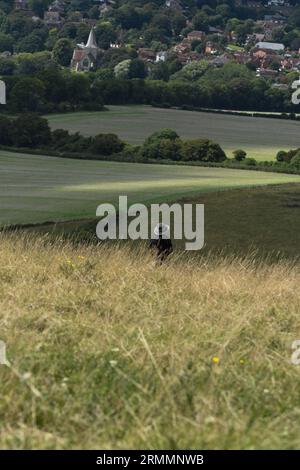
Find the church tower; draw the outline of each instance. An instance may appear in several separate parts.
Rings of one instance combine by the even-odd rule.
[[[94,70],[97,66],[97,59],[99,51],[94,30],[94,28],[92,28],[89,35],[86,45],[82,44],[78,44],[74,51],[73,56],[71,63],[71,69],[78,72],[83,71],[87,71]]]
[[[96,60],[98,53],[98,47],[94,30],[94,28],[92,28],[90,32],[88,40],[84,49],[86,50],[86,52],[93,55]]]

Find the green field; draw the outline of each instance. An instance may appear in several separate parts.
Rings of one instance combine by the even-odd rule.
[[[162,128],[174,128],[182,138],[190,139],[199,138],[210,138],[220,144],[231,158],[231,151],[241,147],[248,152],[248,156],[261,160],[269,160],[274,159],[278,151],[300,147],[300,140],[299,136],[300,126],[299,122],[288,120],[249,117],[166,109],[153,108],[149,106],[109,106],[109,111],[97,112],[72,113],[47,116],[53,129],[64,128],[74,132],[78,131],[85,135],[114,132],[123,139],[133,144],[139,144],[152,133]]]
[[[259,185],[300,182],[300,176],[250,171],[232,170],[220,168],[209,168],[185,166],[172,166],[74,160],[42,156],[25,155],[0,151],[0,199],[1,203],[0,220],[1,225],[20,223],[37,223],[41,222],[85,218],[94,216],[97,206],[104,202],[117,202],[118,196],[124,194],[129,196],[129,202],[138,201],[148,202],[152,201],[175,200],[186,195]]]
[[[295,260],[299,258],[300,234],[300,184],[293,184],[237,189],[228,191],[210,192],[191,197],[186,197],[177,202],[205,204],[205,247],[199,252],[200,256],[221,255],[237,256],[255,255],[256,259],[265,259],[276,260],[282,258]],[[94,219],[70,221],[47,225],[28,227],[26,231],[43,234],[48,233],[52,235],[88,240],[92,243],[98,241],[96,237],[96,225],[98,221],[95,217]],[[175,252],[180,253],[184,248],[185,241],[173,240]],[[134,248],[137,242],[126,242]]]

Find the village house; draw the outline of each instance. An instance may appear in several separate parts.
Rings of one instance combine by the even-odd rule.
[[[144,61],[145,62],[154,62],[156,59],[156,54],[152,49],[146,48],[142,48],[138,49],[138,58]]]
[[[59,13],[54,11],[46,11],[44,15],[44,19],[45,25],[51,28],[52,27],[58,27],[61,25],[62,21],[62,19]]]
[[[100,15],[101,17],[107,15],[105,14],[109,13],[115,3],[113,0],[99,0],[100,2],[99,9]]]
[[[49,5],[48,10],[50,12],[57,12],[61,15],[64,13],[65,9],[65,1],[63,0],[55,0]]]
[[[283,14],[281,12],[277,12],[274,14],[268,14],[264,16],[264,21],[271,21],[278,24],[283,25],[287,22],[287,17]]]
[[[258,68],[256,72],[256,76],[260,78],[270,79],[275,80],[278,76],[279,75],[278,71],[271,69]]]
[[[97,45],[94,29],[91,29],[88,40],[85,46],[82,42],[82,44],[78,44],[74,51],[71,63],[71,69],[77,72],[83,71],[86,72],[95,69],[97,66],[97,60],[99,52],[99,49]]]
[[[171,9],[175,10],[176,11],[181,12],[183,9],[181,5],[180,0],[166,0],[165,3],[165,7]]]
[[[285,1],[287,0],[268,0],[267,5],[270,6],[283,6],[287,3],[289,3]]]
[[[190,64],[188,63],[195,62],[201,60],[202,57],[201,54],[197,53],[198,52],[191,51],[191,52],[178,55],[177,58],[178,61],[183,65]]]
[[[256,27],[260,28],[263,32],[264,36],[264,41],[272,41],[274,32],[279,28],[283,26],[282,25],[279,21],[269,20],[270,21],[264,20],[258,20],[256,23]]]
[[[28,0],[14,0],[14,9],[17,10],[27,10],[29,8],[28,5]]]
[[[256,0],[248,0],[247,5],[248,8],[256,9],[257,10],[261,9],[263,5],[262,4],[260,1]]]
[[[231,60],[233,59],[230,56],[225,54],[223,55],[209,59],[209,64],[213,66],[213,67],[220,68],[222,67]]]
[[[166,61],[168,57],[168,53],[165,51],[160,51],[156,53],[156,57],[155,61],[156,63],[160,62],[164,62]]]
[[[266,69],[271,68],[276,68],[279,70],[281,69],[282,57],[282,55],[276,53],[275,51],[259,49],[251,54],[251,64],[258,68]]]
[[[191,45],[189,41],[185,40],[180,43],[174,46],[174,52],[178,55],[184,54],[188,53],[191,49]]]
[[[201,31],[193,31],[187,34],[187,40],[192,42],[197,40],[202,41],[205,37],[205,32]]]
[[[299,72],[300,70],[300,58],[286,57],[282,60],[281,61],[281,66],[282,70],[292,71],[296,71]]]
[[[205,54],[210,55],[216,54],[218,51],[218,50],[211,41],[209,41],[206,43],[205,50]]]
[[[261,42],[265,41],[265,34],[263,33],[255,33],[253,34],[248,34],[246,38],[245,45],[253,45],[253,46],[259,42]]]
[[[263,42],[258,42],[255,46],[256,50],[269,51],[275,52],[277,53],[284,52],[285,48],[284,44],[278,43],[267,42],[261,41]]]
[[[232,56],[235,62],[241,65],[245,65],[250,62],[250,58],[249,54],[242,52],[234,52]]]
[[[65,6],[64,1],[60,0],[55,0],[48,8],[44,15],[44,20],[45,24],[49,27],[59,27],[62,23],[63,19],[62,18],[63,13],[64,15]]]
[[[209,26],[208,28],[208,32],[211,34],[214,34],[220,37],[223,36],[224,32],[220,29],[213,26]]]

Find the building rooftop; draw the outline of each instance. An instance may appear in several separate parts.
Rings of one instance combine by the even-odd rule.
[[[280,43],[276,43],[268,42],[260,41],[262,42],[258,42],[255,47],[261,49],[265,49],[277,51],[284,51],[285,47],[284,45]]]

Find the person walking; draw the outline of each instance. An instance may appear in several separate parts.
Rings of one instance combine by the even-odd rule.
[[[154,230],[154,237],[150,241],[150,248],[156,256],[158,262],[161,263],[165,261],[170,255],[173,251],[173,247],[169,232],[170,232],[169,226],[163,223],[158,223]]]

